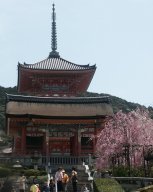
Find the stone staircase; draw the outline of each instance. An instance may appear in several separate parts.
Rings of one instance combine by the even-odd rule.
[[[79,165],[75,166],[77,170],[78,176],[78,192],[85,192],[85,186],[87,190],[88,189],[89,192],[92,192],[93,190],[92,180],[93,181],[92,177],[90,177],[90,172],[87,165]],[[73,192],[72,185],[71,181],[68,186],[68,192]]]

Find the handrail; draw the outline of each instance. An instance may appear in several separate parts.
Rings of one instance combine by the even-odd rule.
[[[136,181],[144,180],[153,181],[153,178],[149,177],[110,177],[115,179],[118,180],[138,180]]]

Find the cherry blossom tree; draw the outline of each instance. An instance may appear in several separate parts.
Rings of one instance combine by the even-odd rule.
[[[96,160],[96,164],[97,168],[106,168],[110,167],[111,164],[114,159],[116,164],[116,158],[119,164],[120,163],[125,164],[129,165],[128,164],[135,166],[139,166],[143,164],[144,162],[144,156],[148,153],[151,148],[152,150],[153,142],[153,119],[150,118],[148,110],[139,108],[126,114],[121,111],[117,112],[113,117],[108,119],[108,120],[105,124],[104,129],[99,133],[98,133],[97,137],[96,150],[97,148],[96,154],[98,158]]]

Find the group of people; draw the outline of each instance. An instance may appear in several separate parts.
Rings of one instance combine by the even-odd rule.
[[[70,182],[72,183],[73,191],[73,192],[77,192],[77,181],[78,183],[77,176],[78,178],[77,173],[77,172],[75,168],[72,168],[72,170],[71,175],[68,175],[62,167],[61,168],[60,166],[56,172],[54,177],[51,177],[49,182],[44,182],[46,183],[42,186],[41,190],[35,179],[34,178],[33,183],[30,188],[30,192],[67,192],[68,184]]]
[[[19,186],[19,192],[23,192],[27,191],[27,187],[28,188],[30,192],[67,192],[68,187],[68,183],[70,183],[71,182],[73,190],[73,192],[77,192],[78,175],[77,174],[76,168],[72,167],[72,170],[70,174],[68,175],[65,170],[61,167],[59,167],[56,172],[54,176],[50,177],[50,180],[45,182],[42,186],[39,186],[37,177],[33,178],[33,181],[31,187],[30,185],[30,190],[29,187],[25,185],[27,185],[27,180],[23,173],[18,180]],[[16,191],[14,190],[16,189],[12,189],[12,192]]]
[[[68,175],[62,167],[59,167],[56,173],[55,174],[55,188],[57,192],[67,192],[68,183],[71,181],[73,189],[73,192],[77,192],[77,188],[78,178],[76,169],[73,166],[71,174],[69,177]]]

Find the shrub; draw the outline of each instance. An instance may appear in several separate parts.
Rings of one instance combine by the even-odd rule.
[[[40,175],[40,171],[39,170],[31,169],[27,169],[29,170],[24,170],[24,172],[25,176],[29,177],[32,176],[36,176]]]
[[[131,176],[136,177],[143,177],[144,175],[144,168],[140,167],[136,168],[132,168],[131,171]]]
[[[131,166],[130,170],[130,174],[129,172],[129,168],[125,166],[118,166],[120,167],[115,167],[113,170],[113,176],[116,177],[126,177],[130,176],[137,177],[143,177],[144,175],[144,168],[141,167],[133,168]]]
[[[125,177],[129,176],[129,171],[127,167],[123,166],[118,166],[120,167],[114,167],[113,172],[113,176],[116,177]]]
[[[38,184],[42,184],[48,180],[48,179],[47,175],[43,176],[36,176],[36,180]],[[31,176],[29,177],[28,178],[28,183],[31,183],[29,184],[33,183],[33,178],[34,180],[35,176]]]
[[[99,179],[95,179],[93,184],[94,186],[94,192],[102,192],[100,191],[107,192],[124,192],[124,190],[119,183],[115,180],[111,178],[97,178]]]
[[[3,185],[1,189],[1,192],[11,192],[12,190],[13,182],[10,180],[6,180]]]
[[[0,177],[2,178],[3,177],[7,177],[11,175],[11,170],[7,168],[0,167]]]

